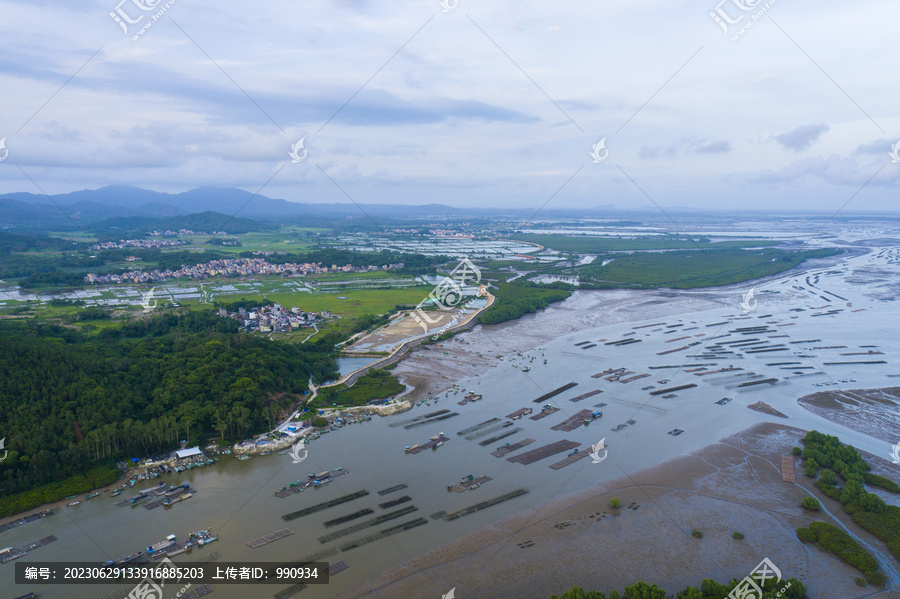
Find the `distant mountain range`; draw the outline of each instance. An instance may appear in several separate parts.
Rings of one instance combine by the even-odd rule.
[[[518,207],[511,209],[459,208],[441,204],[407,205],[393,204],[301,203],[275,199],[230,187],[200,187],[177,194],[164,193],[126,185],[114,185],[92,190],[85,190],[50,196],[21,192],[0,194],[0,225],[16,228],[74,228],[78,226],[94,226],[107,219],[129,219],[137,217],[169,218],[204,212],[213,212],[253,219],[276,219],[294,222],[325,221],[351,218],[372,219],[400,219],[504,216],[516,219],[528,219],[535,210]],[[543,217],[567,215],[609,213],[616,209],[611,204],[585,210],[541,211]],[[140,221],[119,221],[126,226]]]
[[[254,194],[237,188],[201,187],[178,194],[163,193],[132,186],[115,185],[93,190],[86,190],[50,196],[21,192],[0,195],[0,223],[15,227],[54,226],[96,225],[100,221],[133,217],[167,218],[203,212],[214,212],[258,219],[305,217],[317,220],[330,220],[352,217],[395,218],[435,216],[440,217],[466,215],[472,211],[436,204],[418,206],[373,204],[362,206],[363,213],[358,205],[337,203],[328,204],[296,203]]]

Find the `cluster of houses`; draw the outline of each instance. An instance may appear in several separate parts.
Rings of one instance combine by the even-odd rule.
[[[187,242],[182,240],[164,239],[133,239],[129,240],[121,240],[117,242],[105,242],[91,246],[90,250],[119,249],[128,248],[132,247],[137,248],[149,248],[172,247],[186,244]]]
[[[212,260],[206,263],[192,266],[183,266],[177,270],[154,270],[148,271],[136,270],[115,274],[99,275],[95,273],[88,273],[84,279],[87,283],[98,284],[123,283],[149,283],[178,278],[204,279],[212,277],[237,277],[268,274],[301,275],[336,272],[362,272],[380,269],[376,266],[358,267],[348,265],[342,266],[332,265],[331,267],[323,266],[319,263],[295,263],[273,264],[261,258],[236,258],[230,259]],[[381,269],[387,270],[403,268],[403,263],[383,265]]]
[[[324,311],[319,313],[302,311],[297,306],[288,310],[277,304],[249,310],[241,308],[236,312],[228,312],[223,308],[218,309],[218,315],[223,318],[232,318],[239,321],[246,332],[252,332],[256,331],[264,333],[274,332],[278,333],[290,331],[311,326],[331,317],[330,313]]]

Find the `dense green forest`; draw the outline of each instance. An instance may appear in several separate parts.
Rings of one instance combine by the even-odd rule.
[[[596,591],[587,591],[577,586],[559,596],[553,594],[550,599],[667,599],[672,596],[655,584],[651,585],[644,582],[637,582],[636,584],[626,587],[621,595],[618,591],[612,591],[609,595]],[[723,584],[711,579],[704,579],[699,587],[689,587],[677,593],[677,599],[727,599],[730,593],[741,581],[734,579],[727,584]],[[800,580],[793,578],[788,578],[777,584],[774,579],[768,579],[763,587],[763,596],[759,599],[802,599],[807,598],[806,588]],[[757,594],[747,595],[756,599]],[[785,589],[783,593],[779,594],[782,589]]]
[[[209,437],[239,438],[270,426],[306,390],[310,378],[321,383],[336,377],[335,337],[326,335],[316,342],[302,345],[273,342],[257,336],[240,334],[236,321],[214,317],[209,310],[143,320],[90,335],[77,329],[32,322],[0,322],[0,393],[4,408],[0,413],[0,430],[7,441],[8,457],[0,466],[0,497],[86,472],[97,465],[171,449],[183,438],[194,444]]]
[[[480,316],[480,323],[485,324],[496,324],[515,319],[529,313],[533,313],[540,309],[547,307],[551,303],[561,301],[571,296],[570,286],[553,284],[544,286],[528,283],[501,283],[498,289],[492,292],[496,297],[495,304],[483,312]]]
[[[594,263],[579,267],[577,271],[582,283],[581,288],[616,288],[620,287],[689,289],[702,287],[727,285],[777,274],[795,267],[808,259],[826,257],[842,253],[839,249],[822,249],[792,252],[769,248],[756,250],[720,249],[689,251],[672,251],[657,253],[611,254],[599,257]],[[613,260],[603,266],[603,258]]]

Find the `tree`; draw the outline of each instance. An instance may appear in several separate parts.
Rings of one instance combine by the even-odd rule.
[[[815,511],[820,510],[821,506],[820,502],[814,497],[808,496],[803,499],[801,504],[803,508],[808,510]]]
[[[311,424],[312,426],[318,428],[323,428],[329,425],[327,419],[320,417],[312,419]]]
[[[614,498],[610,499],[609,503],[611,507],[616,509],[620,507],[621,503],[620,499],[614,497]]]

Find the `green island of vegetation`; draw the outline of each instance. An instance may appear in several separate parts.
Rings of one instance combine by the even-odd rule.
[[[500,283],[498,288],[492,292],[496,298],[495,304],[480,314],[480,323],[485,324],[497,324],[518,318],[526,314],[545,308],[554,302],[565,300],[571,295],[570,286],[554,284],[548,285],[539,285],[531,283]]]
[[[839,502],[856,523],[885,542],[895,557],[900,558],[900,507],[888,504],[876,494],[866,491],[866,484],[877,486],[894,493],[900,492],[900,487],[893,481],[869,472],[870,467],[855,448],[843,445],[838,438],[815,431],[811,431],[803,438],[804,448],[801,453],[804,463],[806,476],[817,479],[814,484],[826,496]],[[801,528],[796,531],[801,540],[815,543],[863,571],[868,582],[872,584],[883,584],[884,574],[875,571],[879,564],[853,538],[830,524],[815,521],[809,528]]]

